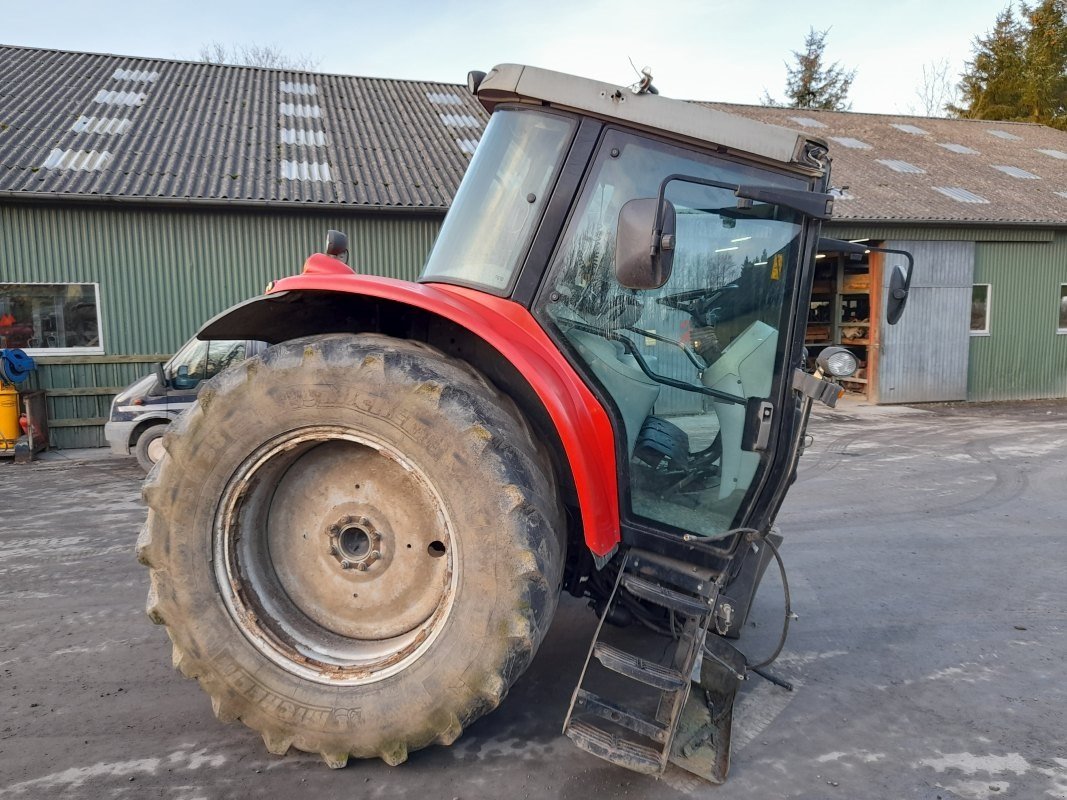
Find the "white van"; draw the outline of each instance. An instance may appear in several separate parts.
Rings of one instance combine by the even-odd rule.
[[[224,340],[204,341],[192,338],[166,364],[158,365],[155,371],[137,380],[117,395],[112,402],[108,421],[105,425],[105,436],[114,455],[134,455],[146,472],[162,457],[161,439],[169,423],[193,403],[203,382],[232,365],[264,351],[267,346],[265,342]]]

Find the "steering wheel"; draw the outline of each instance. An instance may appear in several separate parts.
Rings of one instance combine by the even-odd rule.
[[[700,328],[714,325],[717,320],[717,302],[726,291],[738,289],[737,283],[731,283],[710,291],[705,289],[691,290],[657,298],[657,302],[690,315]]]

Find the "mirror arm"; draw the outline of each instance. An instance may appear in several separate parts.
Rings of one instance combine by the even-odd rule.
[[[650,253],[654,259],[661,249],[673,249],[673,237],[666,237],[669,241],[663,243],[662,226],[662,216],[666,190],[668,184],[674,181],[679,181],[736,191],[740,189],[739,185],[677,173],[666,176],[661,183],[657,197],[657,204],[654,228]]]
[[[664,200],[667,186],[670,182],[677,181],[731,190],[738,199],[738,208],[751,208],[752,201],[758,201],[789,208],[810,217],[822,220],[831,219],[834,196],[828,193],[763,186],[741,185],[681,174],[672,174],[665,177],[661,183],[658,198],[661,207]],[[662,232],[660,207],[657,208],[652,257],[658,253],[659,238]]]
[[[908,295],[914,270],[914,259],[911,253],[902,250],[885,248],[867,248],[872,251],[900,255],[905,257],[907,261],[907,274],[904,287],[901,291],[903,292],[903,297],[898,297],[895,299],[902,299]]]

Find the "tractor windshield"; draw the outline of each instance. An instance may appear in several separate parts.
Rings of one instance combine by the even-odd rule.
[[[740,207],[732,191],[680,180],[668,183],[666,196],[677,212],[677,231],[672,275],[660,289],[641,291],[625,288],[616,278],[614,262],[619,210],[634,198],[655,198],[664,176],[676,174],[732,183],[804,190],[803,179],[653,141],[634,134],[611,131],[606,136],[553,264],[542,308],[615,407],[629,462],[624,488],[632,515],[689,532],[715,537],[741,522],[767,464],[766,456],[742,447],[748,399],[772,400],[775,375],[780,374],[786,336],[779,335],[787,322],[799,264],[804,217],[792,210],[765,202]]]
[[[548,113],[515,109],[498,111],[493,114],[458,191],[421,277],[423,281],[440,281],[470,285],[500,293],[507,289],[528,246],[576,126],[572,119]]]

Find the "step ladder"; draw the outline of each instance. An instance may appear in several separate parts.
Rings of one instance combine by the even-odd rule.
[[[740,680],[744,678],[744,657],[714,634],[708,638],[721,586],[712,571],[643,550],[630,549],[623,559],[613,590],[597,627],[564,723],[563,732],[581,749],[626,769],[659,776],[670,761],[715,783],[724,781],[729,761],[729,735],[734,695]],[[604,622],[623,591],[672,611],[681,623],[675,651],[668,666],[600,641]],[[593,659],[607,669],[659,692],[656,715],[652,716],[589,691],[584,684]],[[705,639],[716,640],[709,659],[704,654]],[[615,732],[620,728],[637,736]],[[604,720],[615,727],[604,727]]]

